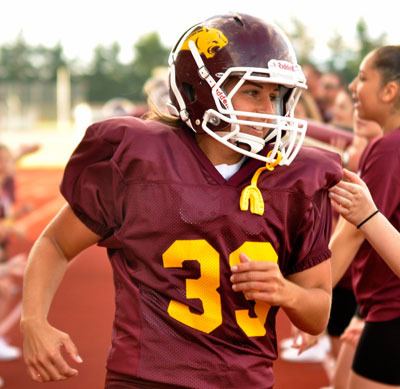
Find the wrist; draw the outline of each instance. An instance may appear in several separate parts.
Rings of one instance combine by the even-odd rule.
[[[380,212],[379,211],[377,208],[376,210],[372,212],[360,222],[357,225],[357,229],[359,229],[363,226],[371,219]]]
[[[36,316],[22,316],[20,320],[20,326],[21,332],[24,332],[26,329],[31,328],[36,326],[40,326],[46,323],[47,322],[46,318],[44,318]]]
[[[282,301],[280,305],[284,310],[288,310],[290,311],[295,310],[298,308],[299,304],[299,295],[301,295],[301,288],[297,285],[289,280],[285,279],[285,281],[287,284],[286,286],[285,301]]]

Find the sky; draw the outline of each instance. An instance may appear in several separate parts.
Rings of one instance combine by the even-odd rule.
[[[83,62],[89,61],[93,53],[93,49],[99,44],[108,45],[116,41],[121,45],[123,58],[130,59],[134,42],[147,33],[158,32],[164,45],[170,48],[186,29],[200,21],[214,15],[233,11],[251,14],[276,23],[288,31],[292,28],[291,19],[296,18],[306,25],[315,41],[314,53],[322,59],[330,54],[326,45],[335,32],[340,32],[350,45],[355,41],[356,22],[361,18],[365,19],[371,37],[375,38],[383,33],[387,34],[387,44],[399,44],[400,26],[398,12],[398,0],[382,0],[378,2],[354,0],[319,1],[311,0],[202,0],[197,2],[188,0],[70,0],[66,1],[52,0],[5,0],[0,15],[0,45],[14,41],[20,32],[29,44],[42,44],[50,48],[60,42],[68,59],[77,59]]]

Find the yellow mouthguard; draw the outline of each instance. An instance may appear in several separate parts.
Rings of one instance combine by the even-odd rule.
[[[240,209],[243,211],[248,211],[250,206],[250,212],[254,214],[260,215],[264,215],[264,201],[261,192],[257,186],[257,182],[259,177],[262,172],[266,170],[273,171],[282,159],[282,154],[278,150],[277,155],[275,160],[271,162],[267,162],[265,166],[257,169],[253,176],[251,180],[251,184],[245,187],[242,191],[240,199]],[[272,152],[270,151],[267,156],[268,158]]]

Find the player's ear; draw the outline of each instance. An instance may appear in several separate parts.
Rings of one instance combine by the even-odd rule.
[[[391,103],[391,102],[396,100],[398,97],[400,93],[400,86],[398,82],[393,80],[388,82],[383,86],[381,96],[383,102],[387,103]]]

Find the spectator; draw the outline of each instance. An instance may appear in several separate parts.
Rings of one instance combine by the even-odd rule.
[[[360,119],[356,111],[353,114],[353,127],[354,135],[352,143],[346,148],[342,154],[342,158],[343,166],[353,171],[357,171],[358,169],[359,163],[361,156],[368,144],[382,135],[382,129],[377,122],[368,120]]]
[[[21,149],[15,157],[9,148],[5,144],[0,144],[0,330],[5,320],[8,321],[10,311],[12,311],[15,304],[15,296],[17,288],[15,277],[25,263],[24,257],[20,255],[10,258],[8,252],[8,245],[9,241],[13,235],[22,236],[23,232],[15,228],[13,223],[16,213],[14,205],[15,201],[15,185],[14,181],[15,171],[15,162],[17,158],[21,158],[26,153]],[[17,359],[21,354],[19,349],[9,344],[5,337],[7,331],[0,331],[0,361]],[[18,321],[18,316],[14,322]]]
[[[332,372],[334,382],[341,382],[348,378],[350,367],[347,372],[345,368],[348,357],[344,351],[339,351],[342,346],[347,352],[353,352],[352,347],[346,345],[342,345],[341,336],[350,322],[356,311],[357,305],[351,283],[351,269],[350,267],[338,284],[333,288],[332,303],[331,311],[327,329],[328,336],[322,336],[313,338],[309,335],[300,332],[294,328],[292,330],[292,337],[285,339],[281,342],[282,351],[281,358],[288,361],[299,362],[324,362],[327,367],[337,365],[329,360],[332,359],[337,362],[338,368],[334,367]],[[360,119],[355,111],[352,116],[354,131],[353,143],[343,152],[340,151],[340,145],[337,151],[342,153],[342,158],[344,164],[355,171],[358,167],[359,160],[362,153],[369,142],[382,135],[382,130],[376,122]],[[334,228],[339,214],[335,212],[333,227]],[[331,150],[330,146],[321,144],[320,147],[325,147]]]
[[[332,109],[332,118],[330,122],[333,125],[344,129],[348,131],[353,131],[353,102],[350,94],[347,90],[343,88],[337,93]]]
[[[331,242],[333,279],[334,284],[339,280],[353,259],[353,285],[361,316],[365,318],[365,326],[356,350],[349,382],[349,389],[368,388],[382,388],[382,385],[400,385],[400,310],[400,279],[382,260],[378,253],[365,240],[365,236],[360,230],[341,217]],[[350,86],[358,116],[362,119],[375,121],[382,127],[383,136],[369,144],[361,157],[360,166],[360,173],[371,192],[378,209],[393,225],[396,230],[400,227],[400,183],[397,170],[400,160],[400,80],[399,76],[400,62],[400,46],[384,46],[369,53],[361,63],[359,74]]]
[[[307,82],[307,90],[315,100],[318,98],[319,94],[319,89],[320,81],[322,74],[315,64],[309,63],[307,63],[303,65],[303,69]]]
[[[151,111],[156,112],[161,112],[168,113],[167,106],[169,99],[168,76],[168,68],[164,67],[158,67],[153,70],[152,76],[146,82],[143,88],[144,92],[147,97],[147,106],[151,107]]]
[[[340,76],[336,73],[332,72],[328,72],[322,74],[319,80],[319,86],[317,94],[316,100],[320,108],[322,116],[324,122],[328,123],[332,123],[333,113],[333,109],[337,95],[343,89],[343,85]]]
[[[323,121],[317,104],[311,93],[310,95],[306,90],[300,97],[295,109],[296,117],[313,120],[314,121]]]

